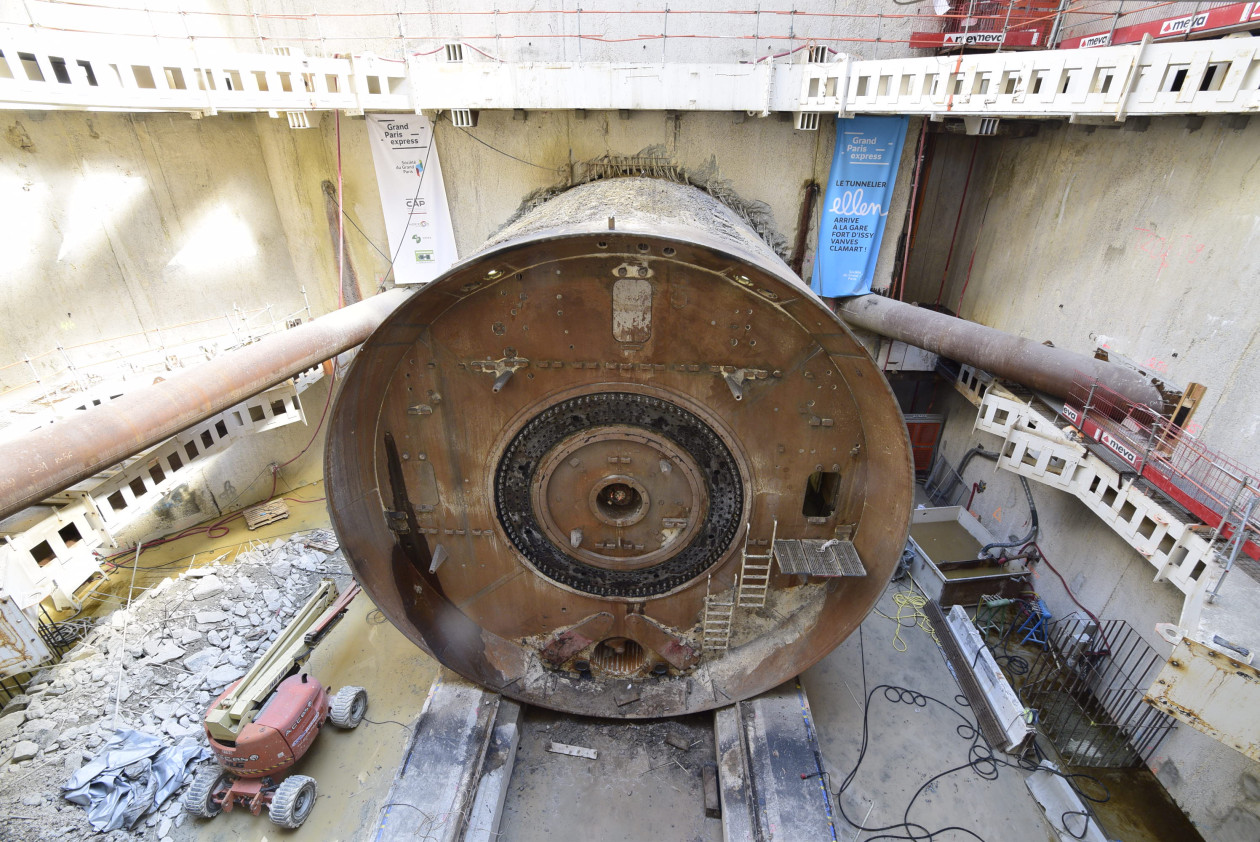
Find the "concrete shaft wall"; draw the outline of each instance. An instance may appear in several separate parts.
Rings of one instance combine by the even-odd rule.
[[[29,382],[28,353],[46,382],[67,376],[62,344],[81,373],[117,374],[124,354],[194,341],[224,347],[233,341],[224,314],[271,305],[278,316],[301,309],[305,286],[314,316],[329,311],[339,302],[335,195],[339,162],[348,219],[345,224],[345,297],[370,294],[389,276],[389,259],[399,244],[387,242],[365,120],[325,114],[314,129],[296,131],[265,115],[208,117],[12,112],[0,117],[0,212],[6,227],[6,260],[0,267],[0,305],[8,317],[0,339],[0,393]],[[565,187],[591,159],[648,154],[677,164],[691,181],[741,199],[764,227],[790,248],[795,241],[804,186],[811,179],[825,185],[834,135],[833,121],[814,132],[797,132],[786,118],[751,119],[741,114],[589,113],[530,113],[522,121],[507,113],[485,112],[477,129],[466,133],[440,120],[437,135],[459,253],[468,256],[512,216],[528,194]],[[165,534],[265,498],[270,488],[267,464],[291,459],[310,438],[313,428],[293,425],[239,443],[179,487],[123,538]],[[322,385],[304,395],[308,422],[317,423],[326,393]],[[806,239],[805,276],[813,263],[818,213],[814,213]],[[322,434],[306,457],[284,472],[279,486],[319,455]],[[890,217],[901,219],[909,188],[902,187]],[[890,248],[879,265],[884,287],[891,270]],[[130,375],[145,383],[162,372],[148,370]]]
[[[1090,129],[1064,124],[1045,124],[1034,138],[974,138],[939,135],[911,262],[907,299],[931,302],[939,300],[968,319],[1088,354],[1099,341],[1177,382],[1200,381],[1209,391],[1196,419],[1208,444],[1253,467],[1260,467],[1260,415],[1253,397],[1260,385],[1259,312],[1252,300],[1260,282],[1260,122],[1209,118],[1202,122],[1169,117],[1121,129]],[[1170,648],[1153,632],[1155,622],[1177,622],[1183,597],[1171,584],[1153,582],[1154,568],[1074,498],[1033,482],[1041,525],[1040,543],[1082,604],[1104,619],[1124,619],[1166,656]],[[1153,758],[1151,768],[1208,839],[1235,842],[1260,838],[1260,765],[1191,728],[1178,725]],[[1000,540],[1021,537],[1028,529],[1028,507],[1016,477],[978,458],[968,468],[964,481],[986,480],[989,490],[976,496],[972,510]],[[939,409],[948,413],[943,452],[953,465],[976,442],[996,451],[1001,441],[972,431],[976,408],[951,391]],[[1055,575],[1043,564],[1035,585],[1058,618],[1078,610]],[[975,163],[963,199],[973,148]]]
[[[336,115],[324,115],[317,128],[297,131],[270,117],[223,115],[196,120],[183,116],[12,112],[1,117],[6,143],[0,146],[0,194],[10,247],[0,271],[0,306],[15,317],[0,338],[0,366],[32,355],[47,377],[65,371],[58,344],[72,349],[72,360],[79,368],[148,346],[228,333],[227,320],[206,325],[186,324],[270,305],[278,315],[302,309],[304,286],[315,316],[336,307],[338,299],[335,189],[340,165],[347,215],[345,227],[346,293],[371,294],[387,277],[395,243],[387,243],[364,119],[340,118],[340,156]],[[509,219],[529,193],[562,188],[579,175],[583,161],[647,154],[679,165],[690,180],[748,200],[745,205],[790,246],[795,242],[804,185],[811,180],[825,186],[834,136],[834,121],[813,132],[795,131],[787,117],[749,118],[741,114],[637,112],[624,118],[613,112],[531,112],[520,120],[505,112],[486,112],[472,133],[438,120],[437,139],[459,254],[468,255]],[[17,366],[0,370],[0,389],[28,381],[30,372]],[[890,216],[901,218],[906,189]],[[816,243],[808,237],[806,275]],[[892,268],[882,267],[883,286]]]
[[[31,382],[33,372],[21,359],[29,354],[45,383],[65,382],[67,355],[81,376],[120,377],[147,384],[162,370],[128,371],[125,362],[136,354],[173,346],[225,348],[235,342],[226,318],[235,306],[250,312],[269,305],[277,318],[304,310],[303,286],[315,316],[338,306],[335,203],[324,192],[327,181],[335,198],[337,165],[335,119],[330,115],[320,129],[293,133],[284,122],[263,116],[223,116],[196,121],[185,116],[18,112],[0,117],[0,209],[6,233],[5,261],[0,265],[0,306],[6,317],[0,336],[0,393]],[[292,460],[312,438],[328,393],[322,382],[303,394],[309,426],[291,425],[237,441],[224,455],[208,460],[117,537],[125,542],[173,532],[264,499],[271,489],[269,463]],[[361,119],[346,144],[357,152],[343,156],[346,208],[369,231],[384,228]],[[347,225],[347,267],[363,267],[362,293],[373,292],[388,263]],[[319,463],[323,435],[278,478],[278,491]],[[5,397],[36,396],[40,389],[29,386]],[[252,324],[267,324],[266,314],[258,314]]]
[[[811,44],[873,60],[928,53],[907,47],[911,31],[940,32],[941,19],[933,14],[931,4],[862,0],[839,4],[825,0],[801,0],[770,6],[753,2],[695,4],[668,13],[665,0],[597,4],[601,9],[584,11],[580,2],[527,3],[388,0],[156,0],[140,11],[35,3],[6,2],[4,20],[51,28],[134,36],[151,44],[153,36],[187,42],[191,37],[201,49],[267,52],[280,46],[319,56],[369,52],[392,59],[441,53],[446,43],[465,44],[467,61],[670,62],[706,63],[762,60],[787,54]]]
[[[939,136],[910,267],[906,299],[934,302],[945,277],[941,302],[968,319],[1090,355],[1098,342],[1176,383],[1200,382],[1209,390],[1192,427],[1217,449],[1244,462],[1260,462],[1260,409],[1251,398],[1260,387],[1260,309],[1253,306],[1260,270],[1256,249],[1260,223],[1260,122],[1230,117],[1201,120],[1170,118],[1134,122],[1130,127],[1094,129],[1049,121],[1031,138]],[[954,227],[973,148],[977,150],[956,236]],[[945,272],[951,239],[954,253]]]

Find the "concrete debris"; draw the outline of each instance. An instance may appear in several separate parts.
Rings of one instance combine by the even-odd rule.
[[[65,661],[74,661],[85,660],[96,656],[100,654],[99,650],[91,646],[79,646],[65,657]]]
[[[19,712],[0,717],[0,744],[7,742],[17,735],[18,731],[25,719],[24,715]]]
[[[197,585],[193,589],[191,593],[192,599],[200,601],[221,594],[224,590],[224,585],[216,575],[213,574],[203,577]]]
[[[223,653],[216,647],[220,645],[212,642],[211,645],[185,658],[182,665],[190,671],[196,673],[205,672],[218,665]]]
[[[181,645],[186,646],[200,640],[202,636],[200,632],[194,629],[189,629],[185,628],[179,630],[175,635]]]
[[[14,763],[32,759],[37,755],[40,750],[40,746],[34,741],[24,740],[16,744],[11,759]]]
[[[31,700],[29,695],[21,693],[14,696],[4,707],[6,715],[12,712],[25,710],[29,705]]]
[[[157,650],[150,658],[150,662],[156,664],[166,664],[179,658],[186,654],[184,650],[169,641],[163,641],[157,649]]]
[[[210,671],[205,680],[206,686],[216,690],[221,690],[244,674],[246,668],[236,666],[230,663],[217,667]]]
[[[340,551],[330,555],[312,548],[301,534],[241,553],[233,564],[211,564],[167,580],[97,624],[60,664],[40,672],[0,713],[0,815],[24,815],[38,819],[24,825],[24,838],[36,842],[87,837],[91,832],[85,812],[61,799],[61,787],[118,729],[137,729],[171,744],[187,740],[204,745],[202,718],[211,701],[247,670],[304,603],[321,578],[333,577],[341,589],[349,584],[349,572]],[[182,842],[196,838],[199,824],[186,822],[176,794],[135,824],[125,839]],[[121,830],[103,836],[111,842]]]

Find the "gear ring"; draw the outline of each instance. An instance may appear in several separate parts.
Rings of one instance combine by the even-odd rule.
[[[495,471],[495,493],[497,517],[513,545],[539,574],[574,590],[603,597],[629,599],[663,595],[696,578],[722,558],[737,536],[744,505],[743,485],[735,457],[714,430],[698,416],[670,402],[651,396],[618,391],[578,396],[553,405],[529,420],[507,445]],[[553,543],[544,533],[530,496],[538,467],[555,445],[586,429],[612,425],[638,427],[672,441],[693,459],[703,477],[708,506],[702,524],[688,544],[657,565],[629,570],[616,570],[590,565]]]

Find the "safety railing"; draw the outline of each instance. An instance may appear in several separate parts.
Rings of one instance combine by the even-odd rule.
[[[137,111],[187,111],[201,116],[225,112],[301,112],[311,110],[339,110],[359,114],[365,109],[411,110],[406,66],[367,55],[353,58],[316,58],[283,47],[276,53],[201,51],[195,44],[134,42],[107,37],[10,28],[0,28],[0,100],[10,107],[107,108]]]
[[[195,41],[130,41],[82,34],[9,27],[0,29],[0,107],[175,111],[199,115],[230,111],[287,113],[292,128],[309,127],[308,112],[339,109],[347,112],[543,108],[747,111],[764,115],[776,112],[847,115],[852,113],[1124,119],[1128,116],[1260,112],[1260,38],[1120,47],[869,60],[835,53],[829,43],[845,39],[824,37],[753,60],[697,63],[708,56],[696,50],[676,60],[600,61],[499,61],[458,41],[396,61],[365,54],[336,58],[313,58],[287,47],[274,54],[203,50]],[[817,128],[817,118],[797,125]],[[754,37],[741,30],[731,38]]]
[[[1063,50],[858,62],[846,69],[846,80],[833,97],[820,97],[808,103],[808,109],[841,113],[938,114],[1012,116],[1091,116],[1123,120],[1126,116],[1260,111],[1260,38],[1122,47],[1067,51]],[[806,76],[831,74],[827,66],[805,68]]]
[[[1260,489],[1260,476],[1241,463],[1209,448],[1198,438],[1146,406],[1130,402],[1094,379],[1078,374],[1063,410],[1063,415],[1089,437],[1098,442],[1125,462],[1135,474],[1153,485],[1210,527],[1219,527],[1224,538],[1231,538],[1234,527],[1228,518],[1246,489]],[[1253,513],[1247,525],[1253,534],[1244,545],[1244,550],[1251,558],[1260,558],[1260,513]]]

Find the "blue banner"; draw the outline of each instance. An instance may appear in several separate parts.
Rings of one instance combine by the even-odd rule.
[[[824,297],[842,297],[870,293],[887,213],[892,196],[907,129],[908,117],[859,116],[837,120],[835,148],[819,231],[819,240],[811,283],[813,290]]]

